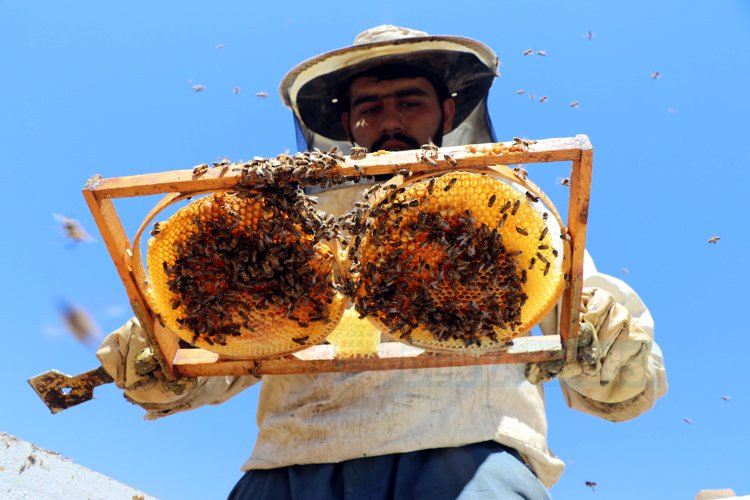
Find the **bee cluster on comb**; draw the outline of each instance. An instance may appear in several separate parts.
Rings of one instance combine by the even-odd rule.
[[[343,157],[334,150],[277,156],[273,159],[258,158],[239,167],[242,173],[234,191],[218,192],[192,202],[169,219],[155,225],[147,257],[153,306],[168,328],[190,344],[229,356],[266,357],[288,354],[323,341],[340,322],[348,299],[353,302],[357,314],[396,340],[434,351],[485,351],[504,347],[534,326],[559,298],[564,286],[559,254],[547,225],[547,213],[541,211],[538,197],[486,172],[454,172],[411,179],[411,172],[399,169],[406,182],[372,186],[350,212],[337,218],[316,209],[316,200],[304,194],[301,185],[320,185],[323,189],[364,177],[361,168],[354,168],[354,176],[344,177],[339,168]],[[342,342],[346,333],[338,329],[330,341]],[[345,250],[340,254],[330,247],[336,239]]]
[[[350,280],[344,288],[353,297],[358,313],[368,317],[393,338],[432,350],[487,350],[503,346],[535,325],[562,293],[564,282],[558,263],[559,251],[555,249],[546,222],[547,217],[534,206],[539,200],[535,195],[518,191],[509,184],[489,175],[469,172],[454,172],[380,190],[369,209],[360,211],[359,216],[350,226],[356,235],[348,251]]]
[[[167,326],[186,342],[223,354],[238,356],[269,356],[289,352],[320,342],[335,326],[343,312],[345,299],[337,290],[334,280],[335,257],[330,248],[320,241],[321,223],[310,223],[303,197],[292,197],[289,189],[268,187],[263,193],[216,193],[199,199],[182,208],[165,222],[159,223],[157,235],[150,239],[147,259],[154,307]]]

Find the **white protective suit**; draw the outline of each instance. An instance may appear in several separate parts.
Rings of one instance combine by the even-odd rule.
[[[296,464],[331,463],[362,457],[454,446],[492,440],[519,450],[545,486],[551,487],[561,476],[565,464],[547,449],[547,428],[542,383],[532,384],[526,378],[523,364],[360,372],[264,376],[257,413],[258,435],[254,451],[241,469],[268,469]],[[653,319],[636,293],[624,281],[598,273],[587,253],[584,269],[584,288],[586,308],[583,316],[599,335],[595,343],[601,356],[594,366],[568,365],[559,376],[567,404],[572,408],[613,421],[629,420],[649,409],[667,390],[661,351],[653,341]],[[219,404],[259,380],[253,376],[201,378],[183,387],[166,384],[146,375],[138,375],[134,367],[135,356],[148,344],[136,319],[109,335],[96,355],[124,392],[127,399],[147,409],[146,419],[154,419],[207,404]],[[361,193],[363,188],[355,187],[322,194],[319,206],[333,214],[352,206],[352,193]],[[541,324],[544,333],[556,333],[556,315],[553,311]]]

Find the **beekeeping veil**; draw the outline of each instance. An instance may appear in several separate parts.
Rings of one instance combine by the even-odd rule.
[[[294,68],[282,79],[280,93],[285,104],[292,109],[296,124],[298,149],[303,150],[318,148],[324,151],[337,144],[343,151],[349,151],[350,145],[340,118],[348,102],[345,85],[358,73],[385,64],[413,65],[443,79],[450,94],[456,102],[456,110],[451,131],[443,137],[443,146],[493,142],[495,138],[487,108],[487,97],[499,64],[497,57],[489,47],[471,39],[451,36],[431,36],[424,32],[388,25],[382,25],[363,32],[355,38],[353,46],[332,51],[307,60]]]

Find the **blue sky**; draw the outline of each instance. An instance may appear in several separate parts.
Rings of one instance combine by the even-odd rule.
[[[587,1],[441,2],[151,2],[0,2],[0,165],[4,173],[3,219],[1,323],[5,354],[0,373],[0,430],[66,456],[85,466],[165,499],[222,498],[230,490],[254,444],[257,386],[224,404],[145,423],[140,409],[127,403],[113,384],[96,390],[96,400],[52,416],[25,382],[27,378],[52,368],[75,374],[98,366],[94,352],[65,332],[55,306],[62,298],[90,311],[106,333],[128,319],[127,297],[79,191],[94,172],[110,177],[185,168],[226,157],[238,160],[296,150],[291,115],[278,98],[278,82],[293,65],[325,51],[349,45],[358,32],[385,23],[478,39],[496,50],[503,65],[489,100],[498,139],[564,137],[588,133],[594,147],[594,169],[587,245],[601,271],[623,278],[639,292],[656,320],[656,338],[664,352],[671,391],[652,411],[630,422],[615,425],[568,409],[554,383],[547,387],[550,448],[569,465],[552,496],[563,499],[692,498],[699,489],[731,487],[739,494],[750,494],[746,457],[750,439],[744,429],[750,406],[744,373],[750,341],[745,320],[750,242],[745,214],[750,163],[744,150],[750,112],[750,5],[740,0],[705,2]],[[72,246],[61,233],[52,213],[79,219],[99,242]],[[557,202],[567,194],[555,181],[565,170],[542,164],[529,172]],[[117,206],[131,236],[153,200],[132,200]],[[541,103],[515,93],[521,89],[550,99]],[[547,57],[521,55],[528,48],[546,51]],[[584,484],[585,480],[599,483],[594,494]],[[206,87],[196,94],[188,80]],[[715,246],[706,242],[711,236],[722,237]]]

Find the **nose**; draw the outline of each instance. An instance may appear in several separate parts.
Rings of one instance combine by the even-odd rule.
[[[381,132],[391,134],[402,131],[403,127],[403,114],[401,109],[391,100],[388,100],[384,103],[381,124]]]

